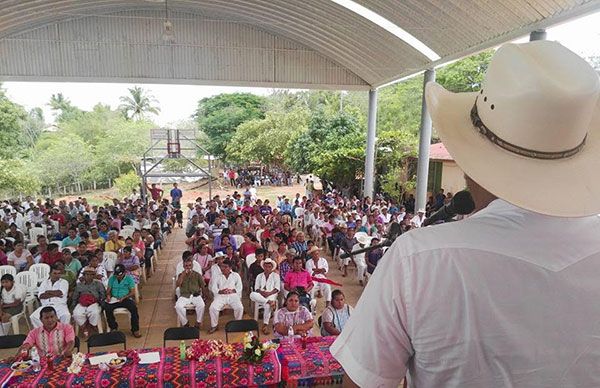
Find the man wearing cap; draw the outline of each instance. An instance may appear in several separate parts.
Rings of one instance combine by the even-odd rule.
[[[307,252],[306,271],[314,278],[323,279],[327,279],[326,275],[329,269],[327,260],[320,255],[321,249],[315,246],[314,246]],[[311,291],[311,297],[314,301],[317,291],[324,295],[327,306],[331,301],[331,286],[325,282],[314,281],[315,285]]]
[[[276,262],[270,258],[268,258],[261,262],[264,272],[260,273],[256,278],[254,286],[254,291],[250,293],[250,298],[253,302],[258,303],[263,306],[263,325],[262,330],[263,334],[268,335],[269,333],[269,325],[271,314],[276,308],[277,303],[276,302],[278,293],[279,293],[281,281],[279,275],[275,272],[273,272],[277,266]]]
[[[83,280],[77,284],[72,296],[73,316],[76,324],[83,328],[84,337],[88,337],[89,333],[93,328],[97,328],[101,320],[102,309],[100,303],[104,301],[106,297],[106,291],[103,284],[99,281],[95,280],[96,274],[96,269],[88,266],[83,269]]]
[[[330,349],[352,380],[360,386],[397,386],[406,373],[411,387],[600,387],[598,332],[600,283],[600,217],[600,182],[595,175],[600,162],[600,78],[588,63],[556,42],[537,41],[523,44],[505,44],[492,58],[479,93],[451,93],[434,83],[427,84],[426,97],[433,123],[447,149],[465,173],[467,185],[476,203],[476,213],[462,221],[423,228],[401,235],[382,258],[345,329]]]
[[[109,279],[106,295],[107,302],[105,306],[106,317],[109,328],[114,331],[119,328],[114,316],[114,310],[117,308],[125,308],[131,313],[131,327],[132,335],[137,338],[141,337],[139,330],[139,316],[137,306],[134,299],[135,293],[135,283],[132,277],[126,274],[126,270],[124,264],[116,264],[113,275]]]

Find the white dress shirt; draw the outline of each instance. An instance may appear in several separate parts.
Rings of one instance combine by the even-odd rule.
[[[67,301],[68,295],[69,284],[67,280],[60,278],[53,284],[50,279],[44,280],[40,285],[38,289],[38,297],[42,295],[45,292],[51,290],[58,290],[62,291],[62,297],[54,297],[40,300],[42,306],[52,305],[50,306],[61,305],[67,305]]]
[[[273,271],[266,280],[265,273],[260,273],[257,277],[255,281],[255,290],[272,291],[276,289],[280,290],[281,286],[281,282],[279,274]]]
[[[306,261],[306,269],[311,275],[320,278],[326,278],[326,276],[324,275],[327,273],[329,269],[327,260],[321,257],[322,258],[319,258],[317,263],[316,265],[314,261],[312,258]],[[320,269],[325,269],[325,273],[325,274],[321,274],[315,274],[313,275],[313,270],[318,267]]]
[[[215,279],[211,279],[211,290],[215,296],[220,296],[219,290],[228,289],[235,289],[237,296],[241,298],[242,288],[242,282],[240,277],[238,273],[232,271],[227,278],[223,273],[217,275]],[[230,296],[229,294],[224,296]]]
[[[331,348],[331,353],[339,360],[350,377],[360,386],[379,387],[397,387],[409,367],[409,387],[600,387],[600,344],[599,340],[600,304],[600,217],[566,218],[545,216],[518,208],[502,200],[495,200],[485,209],[462,221],[413,230],[399,237],[379,263],[344,330]]]

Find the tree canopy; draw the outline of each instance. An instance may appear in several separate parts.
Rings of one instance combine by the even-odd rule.
[[[198,128],[206,134],[209,140],[208,149],[214,156],[223,160],[227,160],[226,147],[231,141],[239,125],[247,121],[264,118],[266,109],[266,98],[248,93],[232,93],[230,94],[222,94],[212,97],[204,98],[199,101],[195,116],[198,124]]]

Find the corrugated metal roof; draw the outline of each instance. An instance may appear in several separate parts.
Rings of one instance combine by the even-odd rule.
[[[600,9],[600,0],[354,0],[359,4],[383,16],[417,38],[442,58],[433,63],[417,50],[374,23],[329,0],[172,0],[168,3],[176,37],[175,45],[164,44],[161,40],[164,4],[142,0],[6,0],[0,2],[0,75],[5,79],[34,79],[196,83],[354,89],[375,87],[435,65],[496,45],[540,28]]]

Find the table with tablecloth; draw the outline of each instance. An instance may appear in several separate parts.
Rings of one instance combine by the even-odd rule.
[[[71,358],[54,358],[52,372],[43,363],[41,372],[27,371],[13,374],[8,363],[0,363],[0,382],[3,387],[92,387],[137,387],[144,386],[148,388],[161,387],[220,387],[277,386],[281,380],[281,374],[280,365],[275,352],[268,352],[262,362],[257,364],[250,364],[238,361],[231,361],[218,357],[204,362],[180,360],[178,348],[139,349],[137,353],[143,353],[156,351],[160,353],[160,362],[152,364],[138,364],[128,360],[127,364],[120,369],[101,370],[98,366],[93,366],[86,362],[79,374],[70,374],[66,372],[71,362]],[[118,355],[126,355],[126,352],[119,352]],[[242,345],[237,343],[240,351]]]
[[[306,347],[303,349],[302,339],[297,338],[293,341],[282,339],[279,347],[277,353],[281,366],[282,379],[288,387],[339,384],[343,382],[344,371],[341,365],[331,354],[329,348],[337,337],[308,337],[306,340]]]

